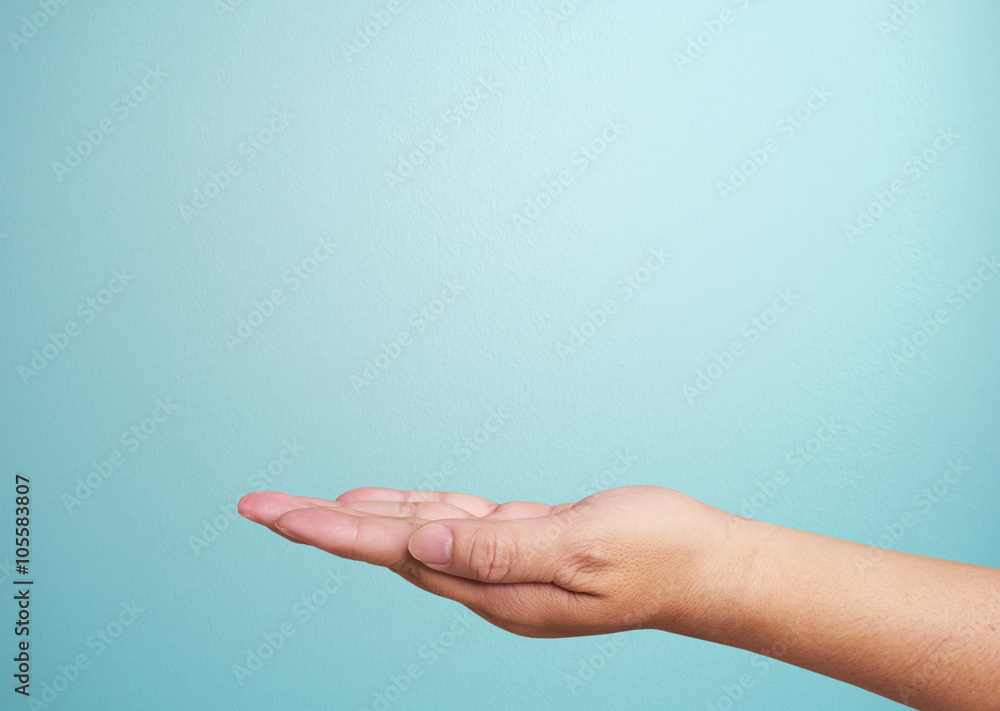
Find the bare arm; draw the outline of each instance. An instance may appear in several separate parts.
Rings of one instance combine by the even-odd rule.
[[[366,488],[349,491],[333,502],[262,491],[243,498],[240,513],[295,542],[308,544],[339,556],[387,567],[418,587],[462,603],[488,621],[511,632],[532,637],[574,636],[653,628],[750,650],[847,682],[924,711],[997,711],[1000,707],[1000,570],[890,551],[871,561],[868,546],[738,517],[661,486],[632,486],[600,492],[578,502],[552,506],[531,502],[496,503],[467,494]]]
[[[748,583],[732,622],[714,641],[754,651],[768,650],[779,654],[784,661],[853,684],[912,707],[929,711],[964,709],[971,711],[1000,709],[1000,570],[881,549],[876,561],[868,546],[816,534],[743,519],[746,524],[735,527],[748,541]]]

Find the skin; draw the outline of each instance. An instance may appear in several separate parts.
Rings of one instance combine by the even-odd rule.
[[[738,517],[669,489],[653,486],[630,486],[599,492],[580,501],[553,506],[531,502],[495,503],[470,494],[367,488],[350,490],[333,501],[269,492],[252,493],[240,500],[239,513],[294,542],[307,544],[341,557],[386,567],[421,589],[459,602],[494,625],[526,637],[557,637],[602,634],[634,629],[656,629],[750,650],[832,677],[924,711],[997,711],[1000,689],[1000,570],[893,551],[874,550],[853,542]]]

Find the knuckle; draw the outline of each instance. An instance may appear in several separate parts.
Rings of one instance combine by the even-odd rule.
[[[613,578],[616,567],[616,557],[606,544],[598,540],[581,540],[567,547],[565,554],[565,562],[560,568],[557,583],[568,589],[581,592],[602,593],[608,578]]]
[[[505,604],[491,605],[486,617],[490,623],[506,631],[519,636],[528,637],[537,637],[546,636],[546,626],[543,613],[536,609],[537,601],[525,598],[525,596],[517,596],[516,600],[509,601]]]
[[[470,568],[479,580],[491,583],[499,583],[504,581],[509,575],[512,569],[515,556],[514,545],[509,539],[499,536],[493,527],[483,527],[478,532],[471,548],[472,561],[470,561]]]
[[[401,561],[397,564],[389,567],[393,571],[398,573],[410,575],[414,577],[419,578],[422,572],[423,566],[415,560],[411,558],[408,558]]]

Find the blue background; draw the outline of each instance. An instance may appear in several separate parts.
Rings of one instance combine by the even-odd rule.
[[[16,0],[0,9],[2,91],[0,429],[4,529],[13,523],[13,473],[32,480],[32,687],[40,709],[337,708],[407,708],[889,709],[898,705],[843,684],[741,651],[662,633],[537,641],[508,635],[472,615],[464,635],[448,637],[458,604],[421,593],[390,573],[289,543],[233,514],[238,496],[265,485],[257,471],[271,466],[267,488],[330,498],[360,485],[469,491],[497,500],[572,501],[598,488],[647,482],[672,487],[727,510],[874,545],[908,512],[916,522],[889,547],[998,567],[1000,283],[986,281],[971,300],[955,296],[998,253],[997,169],[1000,157],[999,6],[989,1],[910,3],[896,16],[891,2],[449,2],[151,3],[45,4]],[[777,150],[731,195],[718,186],[770,139]],[[248,677],[235,671],[283,625],[294,632]],[[446,280],[458,280],[463,292],[423,329],[414,314],[436,304]],[[9,536],[0,552],[4,620],[15,619]],[[30,708],[10,687],[14,636],[5,633],[3,708]],[[904,355],[904,345],[942,308],[947,320]],[[477,433],[492,407],[510,416],[498,433]],[[796,298],[775,324],[767,310],[782,289]],[[710,365],[735,340],[745,348],[726,370]],[[662,269],[643,272],[651,248],[672,254]],[[942,489],[948,462],[960,460],[969,471]],[[415,663],[421,675],[394,693],[393,680]],[[428,139],[435,145],[410,171],[402,163]],[[317,239],[337,244],[331,257],[313,263]],[[861,234],[849,234],[861,211],[879,215]],[[895,183],[899,189],[888,210],[869,207]],[[825,443],[812,440],[825,419],[839,425]],[[318,595],[330,570],[342,581],[333,595]],[[815,89],[832,94],[815,109],[800,110]],[[323,601],[307,619],[297,603],[314,594]],[[133,602],[142,612],[118,629],[120,610]],[[211,184],[231,163],[236,167],[220,191]],[[732,701],[741,674],[754,683]],[[800,108],[798,128],[778,123]],[[67,682],[78,654],[88,665]],[[647,280],[626,298],[626,279]],[[620,452],[635,463],[610,470]],[[101,465],[117,449],[120,465]]]

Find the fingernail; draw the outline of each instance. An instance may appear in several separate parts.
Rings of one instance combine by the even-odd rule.
[[[410,538],[408,546],[410,552],[415,558],[428,565],[447,565],[450,559],[453,538],[451,531],[440,525],[429,525],[421,528]]]
[[[251,521],[259,523],[258,519],[256,518],[252,515],[248,513],[243,512],[239,512],[241,516]]]
[[[292,540],[299,543],[305,543],[302,541],[293,534],[286,529],[279,526],[276,523],[273,527],[283,535]]]

